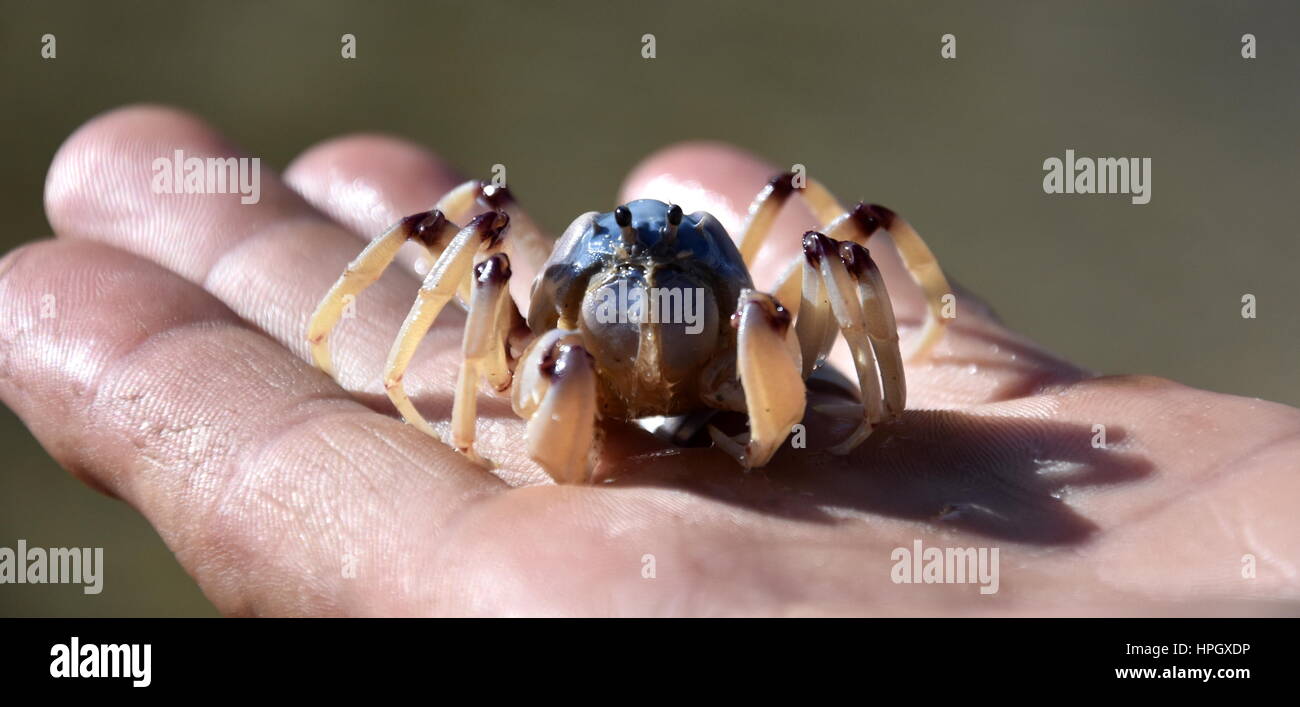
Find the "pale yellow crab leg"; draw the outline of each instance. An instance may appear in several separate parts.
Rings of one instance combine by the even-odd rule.
[[[788,171],[771,178],[750,205],[745,223],[736,238],[738,249],[746,266],[752,266],[762,246],[768,238],[781,209],[795,191],[799,191],[820,225],[828,223],[844,211],[832,194],[816,180]]]
[[[581,483],[589,480],[596,433],[598,381],[594,361],[585,349],[579,332],[561,329],[554,329],[535,339],[520,359],[512,396],[512,406],[516,413],[527,420],[526,441],[528,454],[558,483]]]
[[[875,424],[900,417],[906,405],[906,388],[895,318],[883,277],[866,249],[851,241],[837,242],[814,231],[805,235],[805,268],[802,276],[805,295],[796,329],[804,352],[822,361],[834,342],[833,334],[828,334],[826,318],[831,315],[848,343],[855,362],[863,404],[854,406],[838,406],[834,409],[818,408],[822,412],[843,415],[852,409],[863,419],[853,434],[829,451],[845,455],[869,436]]]
[[[333,376],[334,370],[329,345],[329,335],[342,317],[348,304],[377,280],[392,262],[401,246],[409,240],[423,245],[427,259],[435,260],[459,228],[456,224],[464,217],[479,192],[479,182],[471,181],[462,184],[445,194],[432,210],[405,217],[386,232],[369,243],[349,265],[324,297],[309,320],[307,337],[314,362],[319,368]]]
[[[349,265],[324,297],[309,320],[307,337],[314,362],[321,369],[333,377],[334,371],[329,344],[329,335],[343,315],[349,302],[377,280],[392,261],[403,244],[408,241],[418,242],[430,252],[435,253],[441,250],[456,231],[455,225],[445,218],[443,210],[435,209],[405,217],[385,233],[369,243]]]
[[[445,306],[465,283],[469,282],[475,253],[481,249],[491,249],[495,247],[508,223],[508,217],[502,212],[489,212],[475,217],[454,237],[428,274],[390,352],[385,370],[384,385],[390,398],[401,414],[408,422],[432,436],[438,436],[412,404],[403,387],[403,376],[417,347]]]
[[[889,234],[909,274],[922,290],[926,301],[927,313],[922,329],[907,356],[907,360],[919,360],[925,358],[941,338],[948,319],[942,315],[943,298],[950,293],[950,287],[932,252],[907,221],[883,206],[858,203],[852,211],[842,214],[827,227],[826,233],[830,238],[865,245],[870,237],[882,228]]]
[[[815,270],[840,331],[848,344],[853,357],[863,402],[862,422],[851,436],[830,451],[834,453],[845,453],[858,445],[870,435],[873,425],[885,419],[878,361],[867,331],[867,324],[856,280],[841,257],[838,243],[820,233],[810,232],[804,238],[805,257]],[[813,308],[825,307],[822,302],[811,301]],[[817,314],[802,310],[801,317]]]
[[[791,322],[788,312],[772,296],[745,288],[741,293],[733,322],[737,329],[737,370],[744,393],[750,429],[747,441],[743,446],[711,425],[709,431],[717,446],[732,455],[747,469],[765,466],[791,432],[793,426],[802,420],[806,402],[805,388],[800,369],[798,348],[791,345],[789,330]]]
[[[800,284],[795,322],[797,338],[800,346],[803,378],[807,379],[813,371],[823,364],[833,345],[839,330],[829,302],[826,283],[820,272],[820,256],[816,258],[807,255],[801,259],[801,277],[790,277],[785,281]],[[809,238],[818,234],[809,231],[805,236],[805,252],[810,247]]]
[[[797,176],[793,173],[785,173],[773,176],[755,198],[749,207],[746,220],[736,238],[737,246],[746,267],[752,266],[762,245],[766,240],[781,209],[795,189],[794,181]]]
[[[885,206],[860,203],[847,212],[830,191],[811,177],[803,176],[803,186],[795,188],[795,173],[786,173],[772,178],[751,204],[746,222],[737,238],[738,248],[747,267],[752,265],[783,204],[797,189],[819,223],[824,224],[821,231],[835,240],[848,240],[865,246],[869,238],[881,228],[888,232],[909,274],[923,291],[927,305],[927,315],[921,331],[907,356],[908,361],[926,358],[941,338],[949,318],[942,316],[943,298],[951,293],[951,289],[933,253],[909,222]],[[782,274],[773,291],[782,302],[795,302],[791,295],[799,290],[802,271],[796,259]]]
[[[903,412],[906,402],[906,387],[896,322],[892,305],[881,273],[865,248],[853,242],[840,242],[839,255],[848,273],[857,283],[857,296],[861,306],[866,330],[876,356],[880,374],[885,420],[897,419]]]
[[[482,377],[486,376],[498,390],[504,390],[511,383],[505,347],[515,312],[510,311],[514,306],[509,294],[510,267],[508,256],[498,252],[475,266],[471,296],[469,301],[467,321],[463,336],[462,351],[463,360],[454,397],[449,445],[476,461],[482,461],[474,450],[478,386]]]
[[[459,223],[469,217],[482,191],[482,183],[477,180],[469,180],[460,184],[445,194],[434,207],[440,209],[453,223]],[[435,260],[438,255],[434,253]]]
[[[907,355],[907,359],[913,361],[925,358],[939,341],[949,320],[942,311],[944,297],[951,295],[951,288],[933,253],[909,222],[889,209],[878,205],[865,205],[891,237],[896,246],[909,273],[924,292],[927,305],[927,316],[921,332]]]

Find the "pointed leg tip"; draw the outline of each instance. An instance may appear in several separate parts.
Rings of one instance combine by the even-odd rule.
[[[490,460],[478,453],[472,445],[466,446],[461,446],[450,444],[458,453],[474,464],[485,469],[491,469],[495,468],[495,464]]]

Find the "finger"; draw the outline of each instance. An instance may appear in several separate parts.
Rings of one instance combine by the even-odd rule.
[[[323,375],[245,324],[212,296],[155,265],[98,244],[51,241],[23,247],[0,264],[0,399],[13,408],[52,455],[78,476],[123,498],[144,513],[221,610],[232,613],[385,611],[385,606],[350,605],[357,591],[340,570],[350,553],[370,568],[419,566],[437,547],[433,541],[468,500],[501,491],[501,482],[405,425],[361,406]],[[430,587],[399,585],[396,573],[371,570],[368,590],[381,589],[376,595],[428,605]]]
[[[132,107],[111,112],[84,125],[59,149],[47,180],[47,213],[60,239],[101,241],[154,261],[209,291],[225,304],[305,360],[309,357],[305,336],[307,317],[361,247],[357,236],[309,206],[263,164],[260,174],[260,201],[245,205],[238,194],[158,194],[152,189],[153,160],[181,151],[187,157],[228,156],[241,154],[202,121],[176,110],[152,107]],[[384,360],[419,287],[419,281],[401,268],[394,268],[355,301],[355,316],[345,319],[331,338],[340,383],[377,409],[392,411],[382,383]],[[417,356],[406,379],[409,392],[431,420],[448,421],[465,316],[459,311],[448,311],[429,334],[426,349]],[[482,453],[507,468],[537,471],[508,439],[485,435]],[[486,424],[523,431],[503,399],[482,406]]]
[[[1085,373],[1000,325],[982,303],[959,290],[955,317],[931,360],[907,368],[910,405],[921,407],[958,406],[1024,396],[1044,387],[1081,378]],[[622,188],[622,199],[652,198],[679,203],[686,211],[706,210],[718,217],[733,236],[739,231],[750,202],[772,175],[784,171],[739,149],[718,143],[687,143],[669,147],[647,158],[630,173]],[[794,199],[780,216],[767,243],[761,249],[752,272],[759,288],[770,287],[787,263],[801,255],[802,233],[821,227],[802,204]],[[870,249],[884,276],[902,328],[915,331],[921,322],[924,305],[919,289],[911,282],[894,248],[879,240]],[[852,370],[851,359],[841,341],[830,358],[843,370]],[[928,237],[942,261],[942,235]],[[860,195],[841,195],[841,201],[854,204]]]
[[[307,353],[303,335],[305,316],[359,248],[354,236],[313,209],[275,177],[267,165],[260,165],[259,201],[243,204],[238,194],[208,193],[154,193],[154,160],[180,153],[185,158],[246,156],[200,120],[179,111],[154,107],[131,107],[113,111],[88,122],[67,140],[55,157],[46,182],[46,209],[58,238],[101,241],[156,262],[213,293],[236,312],[300,354]],[[390,285],[378,284],[358,306],[359,329],[386,315],[396,322],[410,297],[393,286],[404,284],[410,294],[418,287],[413,278],[396,272]],[[350,354],[347,346],[335,353],[342,363]]]
[[[297,158],[286,170],[285,181],[311,204],[368,242],[403,217],[430,209],[449,192],[467,182],[466,178],[426,148],[396,137],[368,134],[359,134],[332,139],[312,147]],[[507,235],[507,250],[515,277],[512,282],[512,295],[520,306],[526,306],[532,281],[549,252],[550,238],[532,222],[523,204],[508,206],[513,223]],[[398,252],[396,261],[423,277],[433,264],[423,249],[409,243]]]
[[[368,242],[402,217],[429,209],[446,193],[464,181],[463,177],[433,153],[418,145],[398,138],[383,135],[362,134],[340,137],[319,143],[300,154],[285,170],[284,181],[314,207]],[[398,256],[409,267],[414,267],[418,253],[413,249]]]

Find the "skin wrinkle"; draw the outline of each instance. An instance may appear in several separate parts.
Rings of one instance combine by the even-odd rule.
[[[212,541],[246,548],[243,564],[255,564],[262,576],[280,571],[285,577],[294,576],[293,568],[297,568],[300,576],[314,579],[315,573],[310,565],[303,565],[296,560],[304,554],[294,549],[309,547],[308,537],[317,544],[314,554],[327,553],[329,535],[318,531],[309,535],[313,518],[323,513],[328,514],[335,501],[329,493],[322,493],[312,485],[302,489],[294,488],[287,493],[263,482],[274,478],[276,466],[271,465],[249,467],[239,475],[239,483],[228,484],[225,491],[210,504],[205,525],[214,529]]]
[[[0,328],[0,342],[4,347],[0,352],[0,381],[7,387],[22,394],[26,398],[28,394],[23,382],[14,375],[15,365],[12,353],[19,334],[25,334],[26,330],[11,329],[7,326]],[[21,260],[28,256],[33,246],[22,246],[0,259],[0,295],[8,295],[9,285],[9,277]],[[11,296],[0,296],[0,301],[13,301]]]
[[[1209,471],[1203,472],[1197,486],[1186,486],[1173,495],[1167,496],[1159,502],[1130,517],[1130,522],[1141,522],[1164,513],[1169,507],[1180,501],[1207,493],[1207,487],[1219,486],[1233,479],[1246,466],[1240,465],[1230,468],[1226,468],[1243,460],[1256,456],[1269,449],[1282,443],[1300,438],[1300,427],[1296,430],[1287,432],[1275,438],[1258,444],[1247,452],[1238,454],[1233,461],[1215,463]]]
[[[474,514],[463,514],[459,532],[444,546],[452,555],[451,566],[465,566],[464,557],[494,557],[494,573],[486,580],[490,598],[484,606],[511,607],[514,614],[572,615],[563,608],[569,597],[583,596],[603,609],[598,613],[607,614],[613,598],[625,590],[635,595],[644,585],[639,573],[641,552],[620,551],[620,543],[606,536],[599,524],[593,524],[590,506],[617,505],[618,498],[607,498],[600,489],[552,486],[518,489],[492,499],[487,499]],[[556,543],[521,538],[519,543],[511,541],[541,521],[564,542]],[[620,562],[631,563],[623,580],[592,581]],[[548,610],[538,605],[539,595],[567,599]],[[661,536],[655,542],[660,548],[666,543]],[[566,568],[561,574],[550,571],[556,568]]]
[[[245,269],[238,267],[228,267],[228,261],[244,255],[247,249],[260,244],[264,240],[270,240],[277,236],[284,236],[286,231],[303,230],[294,233],[291,241],[302,242],[304,232],[328,234],[332,237],[336,235],[346,235],[337,225],[322,218],[318,214],[305,213],[296,215],[284,215],[256,224],[256,228],[247,232],[242,236],[225,244],[224,248],[216,254],[196,283],[209,291],[223,284],[220,279],[214,277],[214,273],[228,269],[234,271]],[[326,240],[322,235],[315,236],[316,240]]]
[[[248,418],[237,418],[219,410],[214,416],[206,415],[191,424],[215,426],[224,445],[210,446],[205,450],[208,456],[196,459],[173,440],[153,434],[136,443],[137,453],[154,457],[161,462],[154,471],[153,479],[164,479],[162,483],[155,481],[148,486],[163,489],[167,492],[180,491],[186,494],[190,503],[200,505],[221,494],[240,477],[233,462],[238,453],[234,447],[256,438],[256,428]],[[185,331],[174,331],[172,336],[157,337],[153,345],[138,349],[131,358],[149,359],[163,351],[185,345]],[[189,532],[170,540],[184,546],[195,545],[210,546],[199,534],[206,525],[201,522],[187,521]],[[186,386],[186,377],[168,375],[160,389],[155,389],[150,397],[159,398],[178,385]],[[211,407],[202,404],[179,410],[174,414],[193,415],[195,408]],[[158,505],[135,497],[134,504],[153,508]],[[177,480],[183,484],[179,490],[174,487]],[[179,469],[176,461],[188,459],[181,462]]]
[[[138,337],[125,345],[116,344],[114,350],[97,353],[99,354],[95,357],[104,361],[91,375],[83,377],[83,382],[70,382],[83,391],[89,391],[90,399],[83,409],[94,411],[100,390],[103,388],[105,375],[110,375],[117,357],[130,352],[145,342],[151,335],[147,332],[141,332],[138,322],[135,327]],[[52,246],[51,242],[25,247],[21,252],[31,254],[40,249],[49,250]],[[65,296],[60,308],[74,313],[80,311],[75,300],[70,302]],[[72,464],[85,463],[74,458],[79,452],[79,445],[72,445],[70,450],[65,447],[64,452],[74,457]],[[93,416],[83,421],[93,428],[94,422]],[[111,257],[116,252],[106,247],[102,249]],[[36,332],[39,337],[45,332]],[[63,321],[68,321],[65,313]],[[26,333],[32,333],[31,329]]]
[[[113,356],[113,360],[97,373],[93,397],[87,407],[89,412],[88,425],[102,430],[111,435],[114,431],[114,424],[100,422],[102,411],[116,412],[115,401],[103,401],[102,394],[116,392],[123,376],[127,374],[135,375],[139,371],[131,366],[137,357],[143,357],[155,349],[164,348],[191,335],[205,335],[228,329],[233,323],[228,321],[224,322],[214,317],[210,319],[192,320],[182,324],[149,331]]]
[[[284,442],[292,440],[293,451],[286,453],[292,456],[300,455],[296,450],[312,439],[325,443],[349,467],[356,468],[356,454],[336,444],[327,431],[333,421],[329,418],[346,414],[351,429],[359,431],[407,461],[421,473],[436,473],[428,464],[424,464],[393,443],[389,436],[381,434],[374,426],[361,422],[366,418],[354,416],[349,413],[337,413],[332,416],[306,416],[287,427],[266,447],[273,448]],[[481,469],[473,466],[472,473],[489,483],[489,488],[471,492],[449,504],[454,508],[460,509],[445,519],[435,534],[425,538],[423,542],[435,549],[439,544],[438,539],[445,533],[447,524],[457,522],[456,517],[474,507],[476,500],[495,495],[497,487],[502,486],[497,479]],[[266,448],[245,462],[253,468],[268,466],[251,460],[266,457]],[[450,453],[430,444],[431,449],[437,449],[443,465],[452,461],[449,457]],[[455,466],[461,467],[455,474],[462,475],[472,467],[457,458]],[[224,507],[233,502],[234,490],[217,505]],[[379,487],[370,482],[370,475],[362,473],[361,478],[365,479],[368,487],[378,491]],[[408,428],[398,427],[402,434],[411,434]],[[313,450],[309,455],[318,456],[318,450]],[[328,516],[330,512],[324,509],[323,514]],[[384,426],[392,426],[386,421]]]
[[[1243,529],[1247,548],[1254,554],[1260,557],[1271,566],[1275,567],[1284,574],[1288,581],[1295,583],[1298,575],[1295,565],[1278,556],[1267,547],[1261,544],[1255,537],[1251,526],[1247,524]],[[1249,523],[1249,519],[1245,520]]]
[[[324,415],[302,415],[290,420],[254,451],[241,458],[237,465],[248,468],[250,474],[240,484],[232,484],[213,504],[213,521],[209,524],[218,528],[229,527],[230,522],[218,518],[246,518],[247,492],[257,490],[257,469],[277,468],[281,465],[266,463],[268,456],[289,458],[307,456],[319,457],[320,449],[311,442],[322,442],[327,449],[334,451],[342,466],[357,468],[355,452],[335,443],[329,429],[336,428],[340,419],[351,429],[361,432],[410,462],[413,467],[419,468],[425,466],[397,447],[386,437],[377,433],[373,426],[363,422],[369,414],[359,411],[344,410]],[[331,497],[327,494],[319,497],[327,501],[315,512],[298,513],[304,517],[331,517],[339,511],[327,500]],[[362,473],[360,477],[368,488],[378,492],[380,487],[374,484],[370,474]],[[485,472],[475,468],[476,475],[485,480],[500,483]],[[264,553],[264,557],[279,557],[287,553]],[[282,420],[290,416],[280,413],[271,417]],[[492,494],[492,490],[485,489],[472,495]],[[305,446],[313,448],[306,456],[301,452]],[[436,535],[427,539],[432,544],[436,544]],[[457,474],[463,474],[467,469],[462,469]],[[279,449],[284,445],[288,445],[288,449]]]

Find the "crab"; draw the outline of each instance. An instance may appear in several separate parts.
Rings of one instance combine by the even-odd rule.
[[[824,364],[837,335],[844,336],[855,365],[860,404],[850,404],[855,430],[829,451],[841,455],[860,445],[878,425],[899,418],[906,404],[906,386],[897,325],[884,280],[865,246],[882,231],[892,239],[910,276],[925,293],[926,317],[907,360],[924,359],[940,339],[947,320],[940,311],[949,286],[930,249],[906,220],[888,208],[862,203],[846,210],[823,185],[803,174],[787,173],[773,177],[754,199],[739,237],[733,240],[714,216],[652,199],[635,200],[606,213],[588,212],[577,217],[553,246],[505,187],[472,179],[449,192],[429,211],[407,216],[366,246],[327,293],[308,322],[307,338],[316,366],[334,375],[328,338],[350,302],[380,276],[408,240],[423,246],[432,265],[391,348],[383,384],[398,413],[409,423],[478,462],[489,464],[475,452],[476,402],[484,378],[499,393],[509,392],[513,411],[526,421],[526,452],[558,483],[590,482],[601,420],[674,420],[717,410],[746,414],[749,431],[732,437],[709,424],[711,441],[747,470],[766,465],[805,413],[805,381]],[[459,375],[445,439],[421,414],[404,390],[403,377],[417,346],[446,305],[453,300],[467,311]],[[799,192],[823,227],[802,235],[803,254],[785,266],[771,294],[755,290],[749,269],[783,205]],[[694,323],[654,306],[631,307],[618,296],[629,288],[669,293],[659,303],[695,301]],[[513,271],[535,274],[530,291]],[[515,299],[527,303],[525,320]]]

